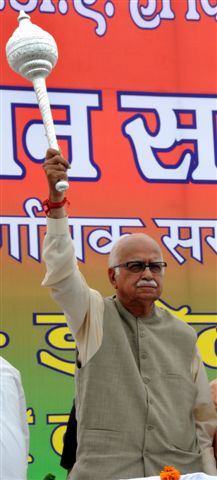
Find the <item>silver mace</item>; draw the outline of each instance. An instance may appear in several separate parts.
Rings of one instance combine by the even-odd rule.
[[[6,54],[9,65],[14,71],[26,79],[32,81],[36,95],[48,141],[49,147],[59,150],[56,137],[52,115],[48,96],[47,92],[45,79],[56,64],[58,57],[58,52],[56,43],[54,39],[50,34],[31,22],[30,16],[21,10],[18,19],[19,23],[18,27],[8,41],[6,45]],[[64,180],[59,180],[56,184],[56,190],[60,192],[67,190],[69,186],[68,182]]]

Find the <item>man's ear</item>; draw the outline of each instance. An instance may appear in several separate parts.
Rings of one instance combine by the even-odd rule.
[[[108,274],[110,282],[116,290],[117,287],[116,274],[116,273],[114,268],[109,268],[108,270]]]

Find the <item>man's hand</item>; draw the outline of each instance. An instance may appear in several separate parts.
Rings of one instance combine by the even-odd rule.
[[[69,164],[62,156],[59,151],[55,150],[56,149],[49,148],[46,153],[45,163],[43,163],[43,167],[47,177],[49,188],[49,197],[50,201],[55,202],[60,202],[64,197],[64,192],[58,192],[55,187],[56,183],[60,180],[67,180],[67,169],[69,168]]]

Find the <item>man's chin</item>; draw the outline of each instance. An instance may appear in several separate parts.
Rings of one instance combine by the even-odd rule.
[[[149,294],[150,293],[152,295],[156,295],[156,287],[147,286],[143,286],[141,287],[137,287],[137,291],[140,292],[142,293],[140,294],[147,294],[145,293]]]
[[[160,293],[158,296],[158,294],[154,288],[147,288],[149,289],[144,289],[140,291],[138,296],[144,300],[148,299],[149,301],[150,299],[154,301],[159,299],[160,295]]]

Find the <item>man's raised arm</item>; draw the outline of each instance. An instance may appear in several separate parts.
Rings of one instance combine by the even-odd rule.
[[[53,149],[48,149],[43,167],[47,178],[49,190],[48,199],[44,202],[44,206],[47,217],[47,233],[44,240],[43,247],[43,259],[46,265],[46,275],[41,285],[51,288],[52,295],[54,299],[63,310],[74,336],[80,328],[88,311],[89,301],[89,289],[78,268],[75,254],[74,245],[69,232],[68,221],[64,207],[64,192],[58,192],[55,187],[56,184],[59,179],[67,179],[66,171],[69,165],[59,152]]]
[[[48,199],[44,202],[44,206],[47,216],[47,232],[43,244],[43,259],[46,265],[46,275],[41,285],[51,289],[52,296],[64,313],[69,327],[77,343],[79,351],[79,357],[82,364],[86,363],[99,347],[102,335],[102,323],[104,306],[102,297],[97,291],[90,289],[78,268],[73,241],[70,235],[68,221],[64,207],[64,193],[57,191],[55,187],[58,180],[67,178],[66,172],[69,165],[58,151],[53,149],[48,149],[43,167],[48,181],[49,193]]]

